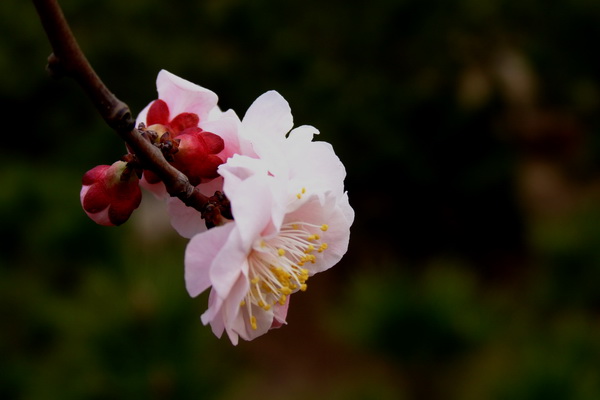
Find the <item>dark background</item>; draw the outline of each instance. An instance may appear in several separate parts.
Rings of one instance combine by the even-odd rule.
[[[99,164],[110,164],[125,153],[123,142],[106,126],[73,80],[50,80],[44,69],[50,47],[31,3],[20,0],[0,1],[0,96],[2,127],[0,146],[0,398],[7,399],[357,399],[600,399],[600,116],[600,3],[596,0],[373,0],[369,1],[169,0],[60,1],[84,52],[110,89],[137,113],[156,96],[155,78],[162,68],[217,92],[222,108],[234,108],[240,116],[260,93],[275,88],[290,102],[296,125],[312,124],[321,130],[320,140],[331,142],[348,170],[347,187],[356,215],[348,254],[335,268],[311,279],[308,292],[294,296],[286,327],[233,348],[226,337],[219,340],[199,320],[208,298],[189,299],[182,280],[185,240],[172,233],[163,209],[148,195],[130,222],[119,228],[98,227],[80,210],[79,193],[82,173]]]

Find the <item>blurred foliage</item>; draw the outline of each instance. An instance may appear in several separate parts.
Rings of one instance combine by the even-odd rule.
[[[183,284],[183,240],[172,233],[160,207],[149,196],[129,224],[114,229],[95,226],[80,209],[78,195],[82,173],[98,164],[110,164],[124,153],[123,143],[107,128],[72,80],[50,80],[43,69],[50,47],[30,2],[7,0],[0,2],[0,85],[4,135],[0,151],[0,399],[206,398],[230,399],[270,397],[292,399],[600,399],[600,189],[600,55],[593,44],[600,35],[600,2],[593,0],[374,0],[368,1],[116,0],[60,1],[84,52],[109,87],[136,112],[156,97],[155,76],[163,68],[217,92],[222,108],[234,108],[240,117],[259,94],[275,88],[290,102],[297,125],[312,124],[321,130],[321,139],[332,143],[348,169],[347,186],[357,216],[347,257],[332,270],[315,278],[307,293],[295,296],[286,327],[233,349],[226,339],[218,340],[198,319],[208,298],[189,299]]]

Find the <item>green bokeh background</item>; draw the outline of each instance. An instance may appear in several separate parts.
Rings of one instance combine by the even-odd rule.
[[[50,80],[44,69],[50,47],[31,3],[21,0],[0,1],[0,97],[3,128],[0,154],[0,398],[5,399],[430,399],[591,399],[600,399],[600,51],[600,3],[596,0],[373,0],[369,1],[255,0],[68,0],[60,1],[83,50],[107,85],[136,112],[156,97],[155,76],[163,68],[219,93],[221,106],[242,114],[257,96],[270,89],[278,90],[291,104],[296,125],[311,124],[321,129],[320,139],[331,142],[347,168],[347,189],[356,214],[348,254],[335,268],[312,279],[308,292],[294,296],[287,326],[234,348],[226,338],[217,339],[198,321],[208,297],[188,298],[183,281],[183,257],[186,241],[173,233],[161,207],[148,195],[130,222],[116,229],[97,226],[81,211],[78,195],[82,173],[98,164],[110,164],[124,153],[123,143],[105,125],[73,80]]]

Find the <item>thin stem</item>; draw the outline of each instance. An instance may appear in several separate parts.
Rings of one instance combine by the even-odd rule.
[[[123,139],[145,168],[155,173],[164,183],[167,191],[172,197],[177,197],[187,205],[203,213],[208,203],[208,198],[202,194],[191,184],[186,176],[167,162],[159,149],[146,140],[135,127],[135,120],[132,116],[129,107],[115,96],[105,85],[95,72],[80,48],[65,18],[60,6],[56,0],[32,0],[51,44],[53,52],[48,59],[48,69],[55,76],[68,76],[74,79],[83,89],[90,98],[104,120]]]

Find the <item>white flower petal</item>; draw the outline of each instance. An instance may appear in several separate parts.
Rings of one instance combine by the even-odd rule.
[[[287,101],[276,91],[268,91],[255,100],[253,104],[248,109],[242,121],[243,129],[243,133],[251,140],[256,137],[266,138],[270,140],[283,140],[285,136],[293,126],[293,119],[290,107]]]
[[[318,135],[320,133],[318,129],[312,126],[308,125],[303,125],[298,127],[291,130],[288,136],[288,140],[294,142],[298,141],[305,142],[309,142],[313,140],[314,135]]]

